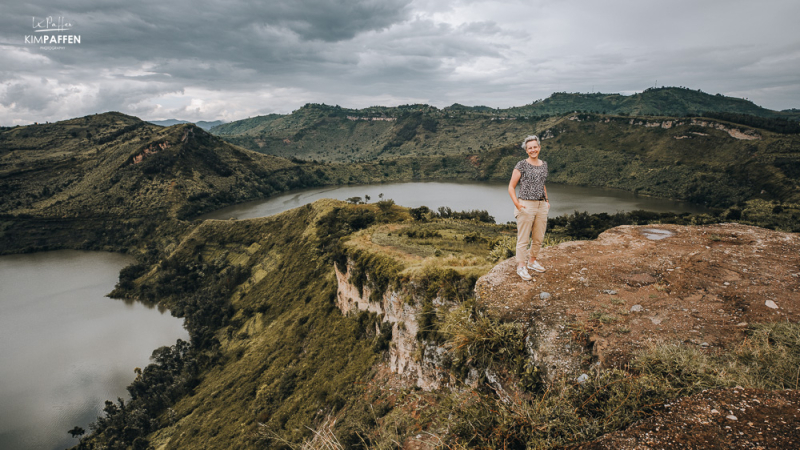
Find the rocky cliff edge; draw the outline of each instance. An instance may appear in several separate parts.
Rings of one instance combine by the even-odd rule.
[[[636,350],[655,343],[682,343],[697,346],[710,352],[719,351],[741,341],[748,324],[784,321],[797,322],[800,317],[800,235],[735,224],[719,224],[707,226],[621,226],[604,232],[595,241],[572,241],[542,250],[538,259],[548,270],[527,283],[516,276],[514,259],[503,261],[478,281],[475,290],[479,305],[500,319],[522,322],[535,329],[536,341],[535,355],[543,362],[551,377],[559,372],[577,370],[587,359],[586,350],[590,351],[594,362],[605,367],[624,365]]]
[[[500,321],[518,323],[526,329],[528,355],[549,381],[564,377],[580,381],[580,374],[590,372],[592,367],[624,367],[640,349],[659,344],[680,344],[694,346],[708,354],[729,352],[745,340],[749,323],[798,322],[800,309],[800,235],[735,224],[720,224],[707,226],[623,226],[608,230],[592,241],[573,241],[543,249],[538,260],[548,269],[527,283],[516,275],[514,258],[502,261],[476,282],[475,293],[478,309]],[[662,406],[657,414],[629,428],[608,434],[579,448],[606,449],[671,448],[675,445],[750,448],[788,448],[800,443],[796,390],[768,391],[738,388],[706,391]],[[369,302],[372,293],[366,285],[361,292],[350,281],[351,266],[345,271],[336,271],[339,286],[338,303],[344,314],[362,310],[381,314],[393,327],[389,369],[427,390],[445,388],[453,381],[438,365],[448,348],[415,339],[420,311],[397,287],[388,289],[378,302]]]

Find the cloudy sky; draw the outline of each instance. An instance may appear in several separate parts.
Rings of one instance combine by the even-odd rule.
[[[0,20],[0,126],[58,120],[113,110],[147,119],[234,120],[269,113],[288,113],[309,102],[336,104],[346,107],[424,103],[442,107],[455,103],[501,107],[524,105],[558,91],[632,94],[653,86],[679,86],[748,99],[770,109],[800,108],[800,33],[796,24],[800,11],[798,0],[739,1],[735,0],[558,0],[499,1],[465,0],[225,0],[101,0],[42,0],[4,3]],[[42,36],[47,16],[70,25],[70,30],[48,34],[80,35],[80,44],[47,45],[26,43],[26,36]]]

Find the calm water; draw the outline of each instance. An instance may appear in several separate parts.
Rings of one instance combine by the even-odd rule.
[[[222,209],[200,217],[202,219],[243,219],[270,216],[324,198],[332,198],[343,200],[353,197],[370,197],[369,202],[377,202],[381,193],[384,199],[393,199],[397,204],[409,207],[427,206],[435,210],[444,205],[455,211],[470,210],[487,210],[499,224],[514,220],[513,213],[514,207],[507,191],[507,183],[492,183],[412,182],[405,183],[317,188],[293,192],[268,199],[250,202]],[[663,212],[687,212],[696,213],[706,211],[703,207],[689,203],[639,196],[626,191],[611,189],[581,187],[548,183],[547,188],[551,205],[550,216],[554,217],[579,211],[593,213],[644,210]]]
[[[183,329],[181,320],[138,303],[129,303],[104,297],[114,288],[120,269],[133,261],[124,255],[98,252],[57,251],[0,257],[0,411],[0,449],[64,449],[78,443],[66,432],[78,424],[89,432],[88,424],[101,414],[104,401],[128,397],[125,387],[135,378],[133,368],[146,366],[153,350],[161,346],[174,344],[178,338],[188,340],[188,333]]]

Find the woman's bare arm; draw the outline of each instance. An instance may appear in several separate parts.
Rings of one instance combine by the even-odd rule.
[[[519,201],[517,197],[515,189],[521,177],[521,173],[518,169],[514,169],[512,173],[511,179],[509,183],[508,191],[511,198],[517,209],[523,209],[524,207]]]

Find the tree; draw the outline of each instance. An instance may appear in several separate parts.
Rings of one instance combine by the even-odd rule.
[[[67,432],[74,438],[78,438],[84,434],[85,434],[85,429],[82,428],[82,427],[76,426],[75,427]]]
[[[388,212],[395,203],[392,199],[388,199],[386,200],[382,200],[376,203],[381,211],[385,213]]]
[[[360,197],[351,197],[345,200],[352,204],[357,204],[361,202],[362,198]]]

